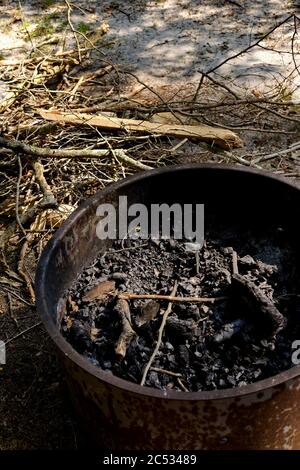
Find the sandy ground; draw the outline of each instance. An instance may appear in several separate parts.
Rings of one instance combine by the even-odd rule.
[[[201,72],[207,72],[235,54],[245,49],[278,25],[293,13],[300,14],[300,0],[292,0],[224,1],[220,0],[164,0],[154,1],[140,0],[129,2],[125,0],[115,1],[91,1],[87,2],[72,2],[78,7],[73,10],[72,20],[76,24],[83,20],[92,28],[105,20],[109,25],[108,41],[115,41],[108,53],[114,62],[137,74],[140,79],[153,87],[165,85],[174,86],[196,86],[201,76]],[[294,32],[293,19],[279,27],[262,43],[236,59],[229,62],[216,71],[215,77],[222,76],[226,82],[234,82],[233,87],[238,87],[240,92],[246,93],[254,88],[266,92],[287,76],[286,86],[293,91],[293,99],[300,100],[300,73],[295,72],[291,50],[291,40]],[[19,26],[15,20],[0,31],[0,48],[3,56],[22,56],[22,48],[28,48],[27,36],[19,33]],[[24,17],[28,23],[29,32],[37,22],[36,15],[42,13],[44,5],[49,5],[47,12],[60,10],[65,8],[64,2],[23,0],[22,4]],[[17,2],[10,2],[7,10],[1,9],[0,20],[5,23],[13,14],[18,17],[19,13],[15,13]],[[294,55],[296,59],[300,57],[300,37],[297,33],[294,38]],[[4,94],[3,84],[0,83],[0,93]]]
[[[152,85],[158,82],[165,84],[189,82],[195,83],[199,80],[201,71],[207,72],[228,58],[241,51],[265,34],[294,12],[300,12],[300,1],[267,0],[234,2],[226,1],[165,0],[156,2],[140,1],[131,3],[124,1],[113,2],[105,1],[96,8],[96,13],[110,24],[110,35],[116,38],[116,45],[112,52],[112,57],[116,62],[132,69],[143,80]],[[255,86],[268,86],[293,69],[290,45],[293,32],[293,25],[291,21],[275,31],[262,45],[267,48],[272,48],[283,52],[279,53],[257,47],[241,57],[223,66],[220,72],[230,80],[238,79],[238,85]],[[293,76],[295,87],[300,85],[300,77],[296,72]],[[299,37],[294,49],[300,55]]]

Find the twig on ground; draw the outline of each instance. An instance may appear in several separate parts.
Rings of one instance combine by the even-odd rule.
[[[183,376],[182,375],[181,373],[177,373],[161,368],[154,367],[150,367],[150,370],[155,371],[162,374],[170,375],[170,376],[179,378]]]
[[[24,261],[26,256],[29,245],[29,242],[32,236],[28,235],[27,238],[23,244],[20,254],[20,258],[18,264],[18,271],[20,275],[24,280],[27,286],[31,299],[34,304],[35,300],[35,294],[30,277],[29,276],[26,271],[25,264],[24,266]]]
[[[103,254],[103,258],[104,256],[115,255],[113,254],[118,253],[123,252],[130,251],[141,248],[148,246],[148,243],[144,243],[136,246],[130,247],[128,247],[124,248],[107,252]]]
[[[188,388],[184,385],[180,377],[177,377],[177,380],[178,384],[183,391],[185,392],[189,392]]]
[[[36,161],[35,160],[32,164],[32,165],[35,171],[36,179],[38,182],[41,190],[43,194],[43,203],[44,207],[49,206],[49,207],[53,207],[57,206],[57,201],[53,194],[51,189],[45,178],[44,173],[44,167],[40,162]]]
[[[286,149],[266,155],[261,156],[255,159],[254,159],[252,163],[256,164],[265,161],[270,160],[279,156],[281,156],[295,151],[300,150],[300,142],[296,142]]]
[[[77,36],[77,32],[73,25],[71,18],[72,7],[71,6],[68,0],[64,0],[67,7],[67,18],[69,26],[72,32],[77,45],[78,59],[80,63],[82,59],[81,55],[80,46],[80,44]]]
[[[116,304],[115,308],[121,320],[122,324],[122,331],[120,336],[115,346],[115,353],[121,358],[125,358],[127,349],[132,340],[137,336],[136,332],[132,329],[131,320],[130,310],[127,300],[119,299]]]
[[[294,30],[291,42],[291,47],[292,57],[295,69],[300,77],[300,72],[299,67],[296,60],[295,55],[295,40],[297,33],[298,35],[297,21],[300,22],[300,19],[295,16],[294,17]]]
[[[43,323],[40,321],[35,324],[29,327],[24,330],[6,341],[5,342],[5,346],[15,340],[22,336],[33,329],[41,325]]]
[[[20,219],[19,210],[20,187],[20,183],[22,178],[22,167],[21,160],[19,155],[17,155],[17,157],[19,168],[19,174],[16,187],[16,207],[15,212],[17,224],[18,224],[24,236],[26,237],[26,232]]]
[[[221,297],[179,297],[172,295],[150,294],[136,294],[124,292],[117,295],[119,299],[129,300],[140,299],[144,299],[163,300],[171,302],[202,302],[213,303],[219,301],[225,300],[229,297],[219,296]]]
[[[10,316],[14,322],[17,327],[18,327],[18,322],[16,316],[14,314],[12,302],[11,296],[10,292],[7,292],[8,303]]]
[[[78,159],[85,158],[99,158],[108,156],[110,154],[110,150],[104,149],[57,149],[42,148],[26,144],[22,142],[11,139],[9,140],[0,136],[0,143],[3,147],[8,148],[16,152],[22,152],[28,155],[39,158],[74,158]],[[148,170],[153,168],[128,156],[125,150],[121,149],[115,149],[114,152],[119,159],[142,170]]]
[[[256,41],[245,48],[239,51],[233,55],[225,59],[218,64],[207,71],[206,74],[213,72],[220,68],[225,64],[234,59],[244,54],[250,50],[251,49],[258,45],[269,36],[277,29],[292,19],[297,18],[298,20],[298,18],[295,14],[291,14],[279,23],[278,23]]]
[[[168,304],[167,308],[164,313],[161,324],[159,329],[158,338],[155,348],[143,372],[143,374],[140,385],[143,386],[145,383],[148,372],[151,366],[160,347],[161,342],[164,329],[167,319],[172,310],[172,303],[171,300]],[[171,292],[171,296],[169,297],[174,297],[176,293],[177,289],[177,283],[175,280],[174,286]]]
[[[0,284],[0,290],[5,291],[3,292],[9,293],[16,298],[22,302],[26,305],[33,308],[35,307],[35,305],[34,303],[30,303],[24,299],[15,292],[6,288],[7,287],[3,288]]]
[[[238,260],[237,253],[234,249],[232,252],[232,268],[233,274],[239,274],[238,264]]]

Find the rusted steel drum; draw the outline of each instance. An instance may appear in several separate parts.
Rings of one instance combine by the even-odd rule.
[[[51,239],[44,251],[39,262],[36,278],[37,307],[43,323],[56,346],[68,382],[71,399],[88,433],[98,448],[121,449],[166,449],[300,449],[300,366],[295,366],[273,377],[243,387],[207,392],[191,392],[161,391],[128,382],[98,368],[74,350],[61,334],[59,328],[62,309],[60,298],[81,269],[99,253],[104,252],[112,242],[99,240],[96,235],[96,225],[99,219],[96,215],[97,205],[108,202],[117,206],[119,195],[128,196],[128,205],[137,202],[149,205],[153,203],[204,203],[206,227],[218,221],[238,228],[245,225],[251,230],[262,229],[274,221],[288,233],[290,246],[294,251],[295,267],[299,267],[299,228],[300,190],[294,183],[275,175],[248,168],[205,164],[192,165],[174,166],[142,173],[113,184],[84,202],[67,220]]]

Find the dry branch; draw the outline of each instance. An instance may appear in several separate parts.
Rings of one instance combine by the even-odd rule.
[[[160,326],[158,335],[158,339],[154,350],[144,370],[142,378],[140,385],[143,386],[145,383],[148,372],[151,367],[157,353],[161,344],[164,328],[168,317],[172,310],[172,302],[169,302],[166,310],[164,313],[161,325]],[[174,297],[176,293],[177,289],[177,283],[175,280],[175,283],[171,293],[171,297]]]
[[[76,159],[85,158],[100,158],[108,156],[111,152],[106,149],[55,149],[43,148],[32,146],[16,140],[11,139],[9,140],[0,136],[0,146],[10,149],[17,153],[18,152],[26,154],[38,158],[78,158]],[[128,156],[124,149],[115,149],[114,153],[118,159],[142,170],[148,170],[153,168],[140,162]]]
[[[178,373],[161,368],[153,367],[151,367],[150,370],[163,374],[169,375],[177,378],[178,377],[182,377],[182,374],[180,373]]]
[[[33,168],[35,171],[36,180],[37,180],[40,187],[41,191],[43,194],[43,205],[49,207],[47,206],[53,207],[57,206],[57,202],[48,183],[47,182],[44,175],[44,169],[43,165],[39,162],[35,160],[32,164]]]
[[[59,111],[51,111],[40,109],[40,115],[45,119],[60,122],[83,125],[81,124],[86,124],[104,129],[113,130],[123,130],[129,132],[156,134],[183,138],[187,137],[196,139],[207,142],[211,144],[216,144],[225,149],[244,146],[241,140],[236,134],[229,130],[202,125],[161,124],[143,120],[125,119],[109,117],[100,114],[96,115],[81,113],[67,113]]]
[[[35,294],[34,289],[32,285],[31,279],[26,270],[26,268],[24,264],[26,255],[27,255],[27,251],[29,247],[29,243],[31,242],[31,239],[27,239],[24,243],[21,250],[20,257],[18,264],[18,271],[20,275],[24,280],[31,298],[32,303],[35,303]]]
[[[216,301],[226,300],[228,297],[221,296],[219,297],[181,297],[172,295],[150,294],[140,294],[126,293],[127,292],[118,295],[119,299],[129,300],[140,299],[146,299],[163,300],[171,302],[202,302],[213,303]]]
[[[136,333],[133,329],[131,325],[131,318],[129,306],[126,300],[119,299],[116,304],[115,309],[118,313],[120,317],[122,324],[122,331],[120,336],[116,344],[115,349],[115,353],[122,358],[124,358],[126,354],[127,348],[132,340],[136,337]]]

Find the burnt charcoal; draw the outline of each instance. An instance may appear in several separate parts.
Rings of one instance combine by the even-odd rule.
[[[110,275],[110,278],[121,283],[126,283],[127,279],[128,279],[128,275],[126,273],[120,272],[115,272]]]
[[[150,371],[148,378],[148,382],[150,386],[155,387],[159,387],[160,383],[158,375],[158,373],[154,371]]]
[[[184,340],[190,338],[195,334],[196,326],[194,321],[190,320],[182,320],[171,315],[166,322],[166,331],[169,337],[175,340],[175,341],[179,341]]]
[[[108,361],[103,361],[102,365],[104,369],[111,369],[112,365],[111,361],[107,360]]]
[[[253,283],[241,275],[235,274],[233,277],[233,282],[232,287],[236,293],[237,297],[245,301],[246,307],[250,310],[250,314],[257,317],[259,321],[264,323],[270,337],[273,337],[286,326],[286,319],[278,310],[274,304],[274,302],[266,296],[264,292]]]
[[[188,305],[188,317],[189,317],[196,322],[200,320],[201,319],[201,315],[199,311],[199,307],[195,304],[190,304],[192,305]]]
[[[86,325],[78,320],[74,320],[69,330],[69,335],[70,341],[74,344],[76,344],[76,348],[78,352],[82,353],[91,349],[92,345],[92,342],[90,337],[89,330]]]
[[[166,342],[165,345],[165,349],[167,349],[169,351],[174,351],[174,347],[170,342]]]
[[[237,237],[235,231],[225,230],[207,234],[205,246],[199,251],[199,274],[195,273],[195,253],[187,251],[185,242],[176,240],[135,240],[115,241],[106,254],[101,255],[83,270],[65,294],[72,302],[67,302],[67,309],[61,325],[62,333],[74,348],[93,364],[101,368],[107,373],[138,384],[157,342],[159,328],[168,302],[142,299],[129,301],[131,324],[137,335],[127,346],[125,357],[116,355],[115,349],[122,331],[122,323],[116,309],[116,298],[114,293],[88,301],[83,300],[84,295],[102,282],[113,281],[118,292],[128,292],[140,294],[170,294],[176,279],[178,283],[177,296],[227,296],[226,300],[210,303],[174,302],[165,326],[161,344],[152,366],[166,371],[180,373],[184,384],[189,391],[211,390],[238,387],[272,376],[291,367],[292,342],[300,337],[299,316],[300,311],[299,292],[299,277],[292,252],[283,241],[286,232],[279,233],[275,228],[266,235],[254,237],[252,233],[243,232]],[[176,378],[164,372],[158,372],[150,369],[144,385],[161,390],[180,390]],[[239,277],[232,276],[232,254],[235,250],[238,256]]]
[[[221,332],[220,330],[214,338],[215,343],[221,343],[225,341],[229,340],[236,334],[242,331],[242,330],[245,326],[246,322],[244,320],[238,319],[234,321],[233,322],[227,323],[223,326]]]
[[[185,367],[189,364],[190,358],[190,356],[188,348],[184,345],[179,345],[177,349],[177,354],[179,363],[183,366]]]

